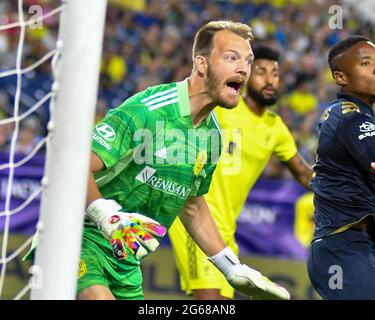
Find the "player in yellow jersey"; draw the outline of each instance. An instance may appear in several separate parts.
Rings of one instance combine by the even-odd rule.
[[[223,141],[224,149],[214,174],[209,191],[205,198],[214,217],[219,230],[227,245],[238,255],[238,247],[235,241],[236,222],[249,192],[261,174],[272,154],[276,155],[278,159],[286,165],[299,182],[308,188],[312,174],[312,169],[299,155],[293,138],[287,127],[279,116],[267,108],[277,102],[277,91],[279,87],[279,79],[278,52],[270,48],[262,46],[254,49],[255,59],[245,93],[236,108],[232,109],[217,108],[215,112],[223,133]],[[221,273],[214,267],[185,230],[179,219],[177,218],[169,232],[178,269],[180,273],[181,287],[188,294],[193,294],[194,299],[219,299],[234,298],[234,289],[228,285]]]

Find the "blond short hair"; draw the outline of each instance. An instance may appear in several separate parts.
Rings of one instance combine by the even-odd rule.
[[[253,38],[252,29],[247,25],[240,22],[235,22],[227,20],[228,21],[213,21],[209,22],[202,27],[195,35],[192,53],[192,57],[193,61],[197,55],[201,55],[206,57],[209,56],[213,46],[213,37],[218,31],[227,30],[238,35],[244,39],[250,42]]]

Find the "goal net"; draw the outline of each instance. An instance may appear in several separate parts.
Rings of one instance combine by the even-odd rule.
[[[106,4],[106,0],[69,0],[62,1],[27,0],[6,0],[0,2],[0,237],[0,299],[13,299],[28,298],[31,292],[31,299],[74,299],[85,202],[87,171],[89,162],[90,134],[94,116]],[[34,260],[27,265],[21,262],[23,256],[29,248],[36,230],[38,231],[38,244]],[[35,227],[25,230],[21,227],[25,221],[35,221]]]

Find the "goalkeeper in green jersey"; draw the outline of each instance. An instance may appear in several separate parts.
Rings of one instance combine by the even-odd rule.
[[[215,106],[233,109],[238,103],[241,90],[249,77],[253,56],[250,41],[252,37],[251,29],[247,25],[226,21],[214,21],[203,26],[196,35],[193,47],[193,69],[190,77],[181,82],[150,87],[126,100],[122,105],[108,112],[105,119],[94,128],[87,205],[77,291],[78,299],[143,299],[141,265],[141,259],[156,249],[165,233],[178,215],[187,230],[213,264],[221,271],[232,286],[246,294],[270,298],[289,299],[289,292],[262,276],[259,272],[240,263],[235,254],[226,246],[217,229],[203,196],[207,193],[220,151],[221,143],[219,130],[213,111]]]

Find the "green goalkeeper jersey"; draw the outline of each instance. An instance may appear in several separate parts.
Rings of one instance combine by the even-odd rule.
[[[186,80],[177,83],[165,84],[151,87],[129,98],[117,108],[110,110],[104,119],[96,125],[92,135],[93,140],[92,151],[98,155],[104,163],[106,168],[95,175],[97,185],[104,198],[114,200],[123,206],[123,211],[139,213],[156,220],[164,226],[169,228],[189,197],[202,195],[207,193],[216,164],[220,154],[221,146],[221,136],[218,125],[213,111],[199,126],[193,126],[189,103],[188,90],[188,82]],[[84,236],[97,244],[108,248],[108,241],[102,235],[95,225],[86,219],[85,223]]]

